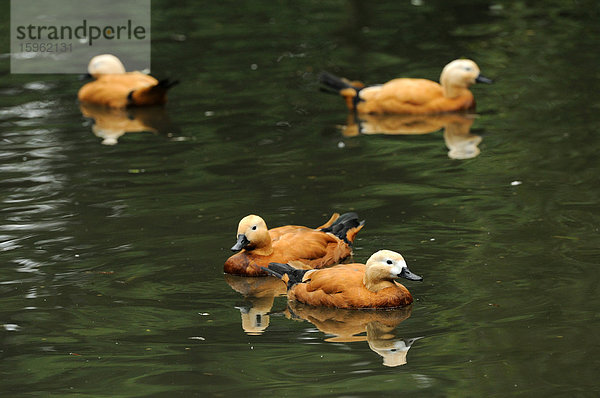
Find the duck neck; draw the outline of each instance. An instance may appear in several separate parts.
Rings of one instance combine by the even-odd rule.
[[[268,235],[267,234],[266,239],[261,239],[254,247],[249,249],[253,254],[263,256],[268,256],[272,254],[273,252],[273,248],[270,236]]]
[[[395,286],[395,283],[392,281],[384,279],[381,279],[381,277],[377,277],[377,275],[373,275],[368,268],[363,278],[363,282],[365,286],[368,290],[373,292],[377,292],[382,289],[389,287]]]
[[[456,98],[470,92],[467,88],[453,85],[444,85],[443,83],[444,96],[447,98]]]

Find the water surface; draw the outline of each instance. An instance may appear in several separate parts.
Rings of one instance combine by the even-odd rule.
[[[266,396],[318,396],[529,397],[596,396],[600,391],[596,376],[600,362],[598,282],[600,169],[598,161],[598,4],[552,2],[387,2],[374,6],[357,2],[183,3],[176,7],[165,1],[152,2],[152,63],[154,75],[181,79],[164,111],[120,116],[145,122],[148,131],[111,136],[108,143],[97,117],[80,108],[75,95],[82,82],[73,75],[10,75],[5,42],[0,63],[0,165],[1,172],[0,276],[0,389],[6,396]],[[237,221],[248,213],[260,213],[271,227],[285,224],[320,225],[334,212],[355,211],[367,221],[355,244],[355,261],[363,261],[382,247],[401,252],[423,283],[405,283],[417,300],[410,309],[378,318],[288,309],[280,288],[225,277],[221,269],[233,246]],[[367,134],[353,128],[340,98],[318,91],[317,76],[320,69],[376,84],[400,75],[437,79],[444,63],[462,56],[474,59],[495,84],[474,87],[478,113],[457,121],[418,120],[438,128],[427,134]],[[8,37],[7,16],[0,29]]]

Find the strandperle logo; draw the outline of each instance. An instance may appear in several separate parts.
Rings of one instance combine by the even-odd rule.
[[[90,59],[98,54],[111,53],[121,59],[128,70],[150,70],[150,0],[11,0],[11,73],[85,73]]]
[[[27,26],[22,25],[16,27],[16,40],[61,40],[86,39],[90,47],[97,39],[114,40],[145,40],[147,32],[145,27],[138,25],[134,26],[131,20],[127,20],[127,25],[108,25],[103,27],[92,25],[88,25],[88,21],[85,18],[80,25],[75,27],[67,25],[59,26],[34,25],[30,24]]]

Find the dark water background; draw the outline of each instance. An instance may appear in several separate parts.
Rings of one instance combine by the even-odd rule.
[[[10,75],[8,54],[8,4],[2,6],[0,76],[0,391],[3,396],[243,396],[583,397],[600,395],[599,204],[600,190],[599,3],[590,1],[518,1],[510,2],[425,0],[367,3],[358,1],[152,2],[152,74],[182,80],[173,90],[165,111],[142,116],[158,126],[158,132],[127,133],[110,147],[92,133],[91,119],[83,117],[75,96],[82,82],[74,75]],[[284,297],[248,298],[232,288],[221,272],[241,216],[260,213],[271,227],[285,224],[320,225],[332,212],[357,211],[367,222],[355,245],[355,260],[364,261],[380,247],[402,252],[413,272],[424,276],[424,283],[405,283],[417,299],[409,313],[401,314],[381,338],[335,339],[335,329],[358,322],[349,315],[308,314],[313,318],[335,319],[329,326],[290,317]],[[422,135],[343,135],[347,115],[341,99],[318,91],[317,74],[323,69],[375,84],[400,75],[437,79],[443,65],[458,57],[471,57],[496,84],[472,88],[479,108],[470,131],[481,153],[466,159],[451,159],[442,130]],[[384,355],[393,356],[412,343],[402,366],[385,366]],[[244,281],[230,281],[240,291]]]

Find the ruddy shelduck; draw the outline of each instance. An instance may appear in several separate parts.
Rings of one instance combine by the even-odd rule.
[[[394,79],[382,85],[366,86],[359,82],[352,82],[325,72],[321,74],[320,80],[325,86],[338,92],[343,96],[349,109],[362,113],[385,114],[431,114],[471,110],[475,108],[475,99],[468,87],[477,82],[486,83],[491,83],[491,80],[481,75],[478,65],[470,59],[459,59],[451,62],[444,67],[440,77],[440,84],[426,79],[400,78]]]
[[[413,302],[413,298],[410,292],[401,284],[397,283],[394,279],[401,277],[414,281],[421,281],[422,277],[416,275],[409,270],[403,257],[399,253],[388,250],[380,250],[372,255],[365,264],[354,263],[337,265],[330,268],[315,270],[307,270],[297,269],[287,264],[271,263],[265,270],[271,274],[285,281],[288,285],[288,299],[310,305],[349,309],[384,308],[393,308],[406,306]]]
[[[274,228],[269,230],[264,220],[256,215],[250,215],[243,218],[239,223],[237,233],[237,242],[231,249],[240,252],[232,256],[225,262],[224,269],[225,273],[248,276],[269,276],[259,267],[265,267],[272,262],[288,263],[292,262],[294,266],[309,269],[320,268],[336,264],[352,255],[352,244],[356,235],[363,227],[365,221],[359,221],[356,213],[346,213],[340,216],[336,212],[327,223],[315,229],[302,226],[290,225]]]
[[[178,81],[158,80],[151,76],[137,71],[127,73],[121,61],[115,56],[111,54],[103,54],[92,58],[88,66],[88,72],[95,80],[86,84],[79,90],[78,97],[80,102],[115,108],[122,108],[130,106],[138,106],[161,105],[167,102],[167,92],[169,88],[178,83]]]

